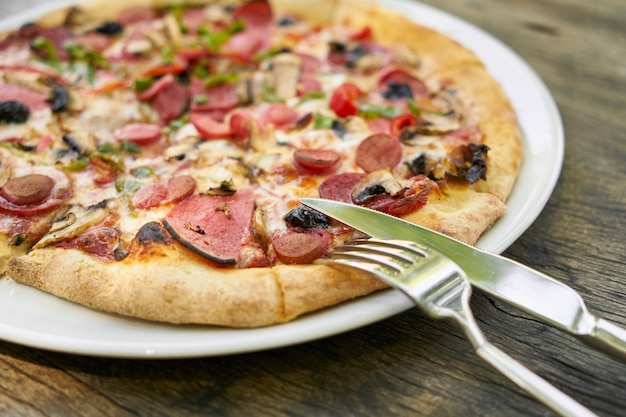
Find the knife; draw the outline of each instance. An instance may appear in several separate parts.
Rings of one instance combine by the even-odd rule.
[[[389,215],[356,205],[323,199],[301,198],[300,202],[359,231],[376,238],[392,238],[410,240],[430,247],[442,253],[458,264],[465,272],[473,286],[536,317],[553,326],[578,337],[586,343],[626,363],[626,330],[604,319],[595,316],[588,311],[580,295],[572,288],[546,275],[507,258],[487,252],[428,229]]]

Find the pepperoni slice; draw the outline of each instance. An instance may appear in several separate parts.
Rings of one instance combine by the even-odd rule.
[[[24,176],[10,179],[4,184],[0,190],[0,195],[10,202],[20,206],[38,204],[47,199],[54,186],[54,182],[49,176],[38,174],[31,174]]]
[[[234,85],[230,83],[223,83],[212,86],[206,89],[202,80],[196,78],[192,80],[191,87],[191,93],[196,99],[196,100],[192,100],[190,109],[195,112],[219,110],[226,111],[230,110],[237,106],[238,100],[236,90]],[[205,101],[198,101],[197,98],[201,98]]]
[[[301,70],[302,74],[310,74],[315,73],[321,70],[322,64],[320,60],[312,55],[298,52],[293,52],[293,54],[299,57],[301,61]]]
[[[320,174],[332,172],[338,167],[341,161],[341,155],[335,151],[331,150],[304,149],[294,151],[294,166],[302,173],[307,173],[310,171],[315,174]]]
[[[246,28],[269,28],[273,21],[273,16],[271,8],[267,0],[252,0],[237,8],[233,13],[233,18],[242,20]]]
[[[127,141],[132,142],[138,145],[149,145],[158,141],[162,135],[162,127],[156,124],[138,123],[133,123],[125,126],[115,131],[113,136],[119,141]]]
[[[176,203],[191,195],[195,191],[196,185],[194,178],[188,175],[183,175],[171,178],[167,181],[161,181],[154,183],[142,188],[133,195],[132,200],[134,207],[141,209],[147,209],[167,203]]]
[[[41,166],[37,167],[25,167],[14,169],[14,177],[5,183],[0,191],[0,213],[11,214],[21,216],[30,216],[46,212],[59,207],[72,195],[72,183],[64,173],[52,167]],[[52,181],[52,186],[48,191],[49,181]]]
[[[157,183],[151,184],[142,188],[133,195],[132,200],[134,207],[141,209],[146,209],[159,206],[167,197],[167,188],[165,184],[158,181]]]
[[[304,74],[299,78],[298,84],[298,88],[297,92],[299,97],[305,96],[310,93],[322,91],[322,87],[321,83],[317,77],[312,75]]]
[[[190,97],[189,89],[177,82],[174,82],[167,85],[157,93],[152,103],[160,118],[164,123],[168,123],[181,116],[187,107]]]
[[[226,43],[222,48],[224,52],[238,54],[244,57],[249,57],[257,53],[267,49],[271,46],[271,35],[270,31],[273,20],[273,16],[271,8],[267,0],[252,0],[242,5],[233,12],[233,17],[244,22],[244,31],[237,33],[230,37]]]
[[[330,177],[327,179],[320,185],[319,192],[321,198],[329,199],[342,202],[352,203],[352,191],[354,188],[362,179],[366,177],[366,174],[362,173],[342,173]]]
[[[413,96],[413,97],[428,96],[428,90],[424,83],[412,75],[407,70],[400,68],[391,68],[383,73],[378,79],[379,89],[381,92],[387,90],[390,82],[399,85],[408,85]]]
[[[208,114],[196,112],[189,113],[189,120],[195,127],[198,132],[206,139],[226,139],[231,137],[232,133],[229,125],[217,121]]]
[[[275,234],[271,240],[277,256],[282,262],[289,264],[305,264],[310,263],[325,254],[328,250],[332,241],[332,236],[323,229],[314,229],[304,232],[300,232],[293,230],[288,230],[284,232]]]
[[[172,235],[186,247],[206,258],[219,264],[236,264],[239,260],[240,255],[244,242],[250,241],[252,234],[251,224],[255,201],[252,189],[239,189],[231,196],[225,197],[196,194],[185,199],[169,211],[163,222],[165,226]]]
[[[110,37],[96,32],[82,34],[73,38],[72,41],[77,43],[86,48],[98,52],[102,52],[108,48],[111,45],[112,41]]]
[[[152,20],[158,16],[155,10],[148,7],[136,6],[134,7],[129,7],[122,11],[118,17],[118,22],[123,25],[128,25],[144,21]]]
[[[166,87],[171,83],[175,82],[175,77],[171,74],[167,74],[157,80],[147,89],[141,92],[138,92],[136,95],[139,100],[147,101],[152,100]]]
[[[196,33],[199,27],[206,23],[207,19],[206,11],[204,7],[191,7],[189,8],[185,8],[182,13],[182,20],[187,33]]]
[[[402,158],[402,148],[400,142],[396,139],[389,135],[384,133],[378,133],[369,136],[360,143],[356,151],[356,164],[366,172],[372,172],[381,169],[388,168],[392,168],[398,164]]]
[[[269,41],[269,35],[267,30],[250,29],[235,34],[229,38],[229,39],[223,47],[223,50],[230,54],[240,55],[244,60],[268,48],[270,44]]]
[[[275,103],[269,105],[262,111],[261,118],[263,125],[270,123],[274,125],[278,129],[283,129],[296,121],[299,117],[298,112],[292,108],[282,103]]]
[[[169,180],[167,184],[167,188],[166,201],[171,202],[176,202],[180,201],[189,196],[195,191],[196,186],[196,182],[192,176],[188,175],[179,175],[181,176],[174,177]]]
[[[229,124],[233,139],[246,140],[250,138],[251,126],[252,123],[256,123],[255,117],[251,114],[247,112],[241,111],[237,111],[230,115]]]

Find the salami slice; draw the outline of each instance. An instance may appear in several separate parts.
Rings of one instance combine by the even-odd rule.
[[[169,123],[182,115],[188,104],[190,98],[190,94],[187,88],[178,82],[174,82],[169,84],[156,94],[156,96],[152,104],[159,115],[162,122]]]
[[[17,101],[27,106],[32,111],[36,111],[47,108],[52,107],[47,101],[48,95],[34,91],[22,86],[11,84],[0,84],[0,101]]]
[[[245,30],[233,35],[224,46],[224,51],[230,53],[237,53],[246,56],[251,56],[269,48],[271,44],[271,27],[273,19],[272,11],[267,0],[253,0],[237,8],[233,14],[234,19],[241,19],[244,23]]]
[[[191,93],[194,98],[191,103],[191,111],[204,112],[219,110],[225,113],[238,105],[238,99],[234,85],[230,83],[223,83],[212,86],[208,88],[205,88],[202,80],[194,79],[190,87]]]
[[[251,226],[255,200],[252,189],[240,189],[231,196],[226,197],[201,195],[197,194],[184,200],[177,205],[168,213],[163,222],[168,231],[180,242],[185,246],[204,257],[218,264],[236,264],[245,241],[249,240],[252,233]]]

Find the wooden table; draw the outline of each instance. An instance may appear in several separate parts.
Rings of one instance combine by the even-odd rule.
[[[222,357],[172,360],[133,360],[96,358],[49,352],[0,341],[0,414],[10,416],[191,416],[195,415],[386,416],[422,415],[435,416],[544,416],[553,415],[473,354],[466,340],[453,325],[429,320],[413,309],[385,321],[324,340],[263,352]],[[508,0],[428,0],[424,2],[452,13],[490,32],[522,56],[546,83],[561,110],[566,136],[565,162],[560,180],[542,215],[504,254],[545,272],[579,290],[591,310],[626,327],[626,260],[626,33],[626,4],[621,0]],[[471,302],[480,325],[492,341],[601,416],[617,416],[626,414],[626,365],[588,348],[573,337],[556,330],[504,304],[477,292]],[[0,17],[25,9],[44,0],[3,0],[0,5]]]

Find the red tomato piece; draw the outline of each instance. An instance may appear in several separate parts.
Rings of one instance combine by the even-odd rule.
[[[362,29],[354,33],[350,36],[350,40],[357,41],[361,41],[370,39],[372,36],[372,31],[370,27],[365,25]]]
[[[391,135],[395,137],[399,137],[402,132],[405,128],[417,125],[417,120],[413,115],[407,114],[403,114],[396,117],[391,120],[390,131]]]
[[[365,94],[363,92],[357,85],[350,83],[344,83],[335,90],[330,101],[330,108],[340,117],[345,117],[355,115],[358,113],[358,106],[357,99]]]

